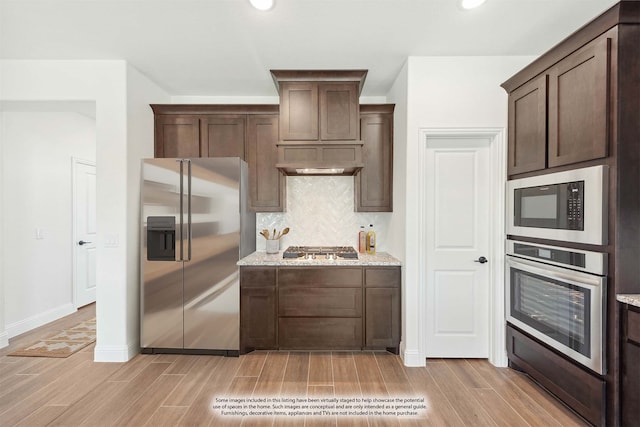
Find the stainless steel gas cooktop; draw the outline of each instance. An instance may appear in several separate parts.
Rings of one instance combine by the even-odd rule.
[[[353,247],[347,246],[289,246],[283,253],[283,258],[297,258],[314,259],[319,258],[330,259],[358,259],[358,253]]]

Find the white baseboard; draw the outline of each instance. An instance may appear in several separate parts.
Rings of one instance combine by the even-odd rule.
[[[9,339],[61,318],[77,311],[76,307],[73,304],[69,303],[62,306],[46,311],[46,312],[37,314],[28,318],[6,325],[6,333]]]
[[[139,344],[134,343],[129,343],[128,345],[118,346],[101,345],[97,344],[94,350],[94,362],[127,362],[140,352]]]
[[[503,368],[508,366],[508,358],[506,350],[502,349],[499,351],[494,352],[493,357],[492,356],[488,361],[496,367]]]
[[[426,366],[426,358],[420,355],[420,352],[417,350],[406,350],[402,353],[403,357],[404,365],[408,367],[422,367]]]
[[[9,343],[8,333],[5,331],[1,332],[0,333],[0,348],[8,347]]]

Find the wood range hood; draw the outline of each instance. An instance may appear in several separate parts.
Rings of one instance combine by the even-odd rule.
[[[368,70],[270,70],[279,93],[280,101],[280,133],[277,148],[278,153],[276,167],[286,175],[355,175],[364,167],[363,156],[363,143],[360,139],[359,116],[359,97]]]

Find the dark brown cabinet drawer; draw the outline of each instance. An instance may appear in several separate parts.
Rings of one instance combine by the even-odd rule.
[[[627,334],[627,339],[634,342],[640,346],[640,312],[629,309],[627,312],[627,324],[626,328]]]
[[[293,316],[318,317],[322,316],[331,317],[360,317],[362,314],[362,290],[359,288],[292,288],[279,289],[279,316]]]
[[[279,318],[279,341],[280,349],[304,349],[308,350],[317,349],[361,349],[362,345],[362,322],[361,318],[293,318]]]
[[[370,267],[365,269],[365,287],[393,287],[395,288],[400,287],[400,267],[372,268]]]
[[[604,419],[605,413],[605,382],[598,377],[587,372],[544,346],[511,326],[507,326],[507,349],[509,360],[527,373],[551,392],[556,395],[570,407],[596,426],[605,425]]]
[[[336,286],[343,287],[360,287],[362,284],[362,267],[351,268],[303,267],[297,268],[279,268],[278,286],[283,287],[297,286],[300,287]]]
[[[241,279],[241,284],[242,288],[251,287],[260,287],[271,286],[275,287],[276,283],[276,268],[254,267],[243,267],[240,269]]]

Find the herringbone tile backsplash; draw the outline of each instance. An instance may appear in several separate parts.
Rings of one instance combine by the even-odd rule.
[[[289,226],[290,232],[280,240],[280,250],[290,246],[306,245],[333,246],[352,246],[357,249],[358,244],[357,235],[362,224],[367,231],[370,223],[374,225],[378,241],[377,251],[386,251],[385,238],[387,228],[391,213],[354,213],[354,178],[347,176],[309,177],[289,176],[286,183],[287,189],[287,211],[283,213],[261,213],[257,214],[257,251],[265,251],[265,240],[258,232],[264,229],[279,230]]]

